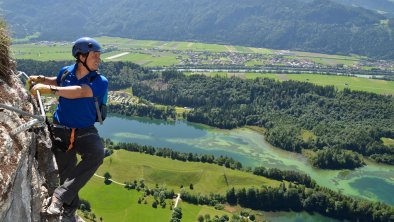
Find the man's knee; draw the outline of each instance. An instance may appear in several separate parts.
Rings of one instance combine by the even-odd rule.
[[[104,155],[100,154],[102,153],[97,153],[93,159],[93,160],[95,164],[95,165],[100,166],[103,162]]]
[[[104,155],[104,151],[98,150],[94,151],[96,152],[91,152],[83,154],[82,155],[82,161],[89,164],[90,165],[95,166],[99,166],[103,163]]]
[[[95,162],[96,165],[100,166],[103,162],[104,156],[105,158],[104,149],[101,149],[95,153],[93,158]]]

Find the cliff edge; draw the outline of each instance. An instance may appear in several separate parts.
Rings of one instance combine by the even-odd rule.
[[[46,126],[34,127],[24,131],[14,134],[11,131],[22,125],[32,120],[32,117],[20,114],[16,112],[4,108],[0,108],[0,222],[58,221],[58,218],[49,217],[41,213],[46,199],[53,191],[56,187],[58,182],[57,169],[56,162],[50,149],[51,143],[48,130]],[[39,113],[39,109],[36,98],[32,97],[25,88],[21,80],[21,76],[17,76],[14,63],[9,56],[9,50],[10,42],[5,23],[0,21],[0,103],[34,115]]]

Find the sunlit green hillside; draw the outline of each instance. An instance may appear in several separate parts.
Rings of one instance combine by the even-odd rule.
[[[120,150],[106,158],[102,166],[98,169],[97,174],[102,175],[106,172],[109,172],[114,180],[122,182],[144,179],[146,184],[152,187],[158,184],[165,184],[169,189],[173,189],[178,192],[181,185],[187,187],[191,184],[195,185],[193,192],[199,192],[208,194],[211,192],[224,194],[226,190],[232,187],[240,187],[259,186],[263,185],[270,186],[278,186],[280,182],[240,171],[228,169],[217,165],[197,162],[186,162],[137,153]]]
[[[259,187],[263,185],[270,186],[278,186],[280,182],[244,172],[224,168],[220,166],[212,164],[192,162],[185,162],[133,152],[118,150],[113,153],[110,157],[106,157],[103,163],[96,173],[102,176],[105,172],[109,172],[114,181],[122,182],[144,179],[146,186],[153,188],[157,184],[160,186],[166,186],[168,190],[174,189],[176,193],[180,193],[180,186],[183,185],[185,190],[192,193],[200,193],[204,194],[215,193],[219,193],[224,194],[226,190],[232,187]],[[147,203],[138,204],[138,198],[143,197],[143,193],[135,190],[127,190],[121,185],[114,183],[106,185],[103,178],[93,177],[81,191],[80,196],[81,198],[89,201],[97,218],[101,217],[106,221],[128,221],[151,222],[164,222],[168,221],[171,215],[170,205],[173,200],[166,200],[167,205],[166,208],[153,208],[151,205],[153,201],[153,196],[146,197]],[[198,216],[208,214],[212,216],[226,214],[230,216],[232,215],[225,211],[216,210],[212,207],[204,206],[199,206],[180,202],[179,205],[185,214],[184,221],[196,221]],[[190,189],[190,184],[193,184],[193,190]]]

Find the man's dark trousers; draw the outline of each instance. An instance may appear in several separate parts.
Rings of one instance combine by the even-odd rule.
[[[60,186],[54,190],[54,195],[64,203],[64,207],[67,208],[75,209],[79,207],[79,201],[78,192],[89,180],[94,174],[98,167],[102,164],[104,156],[104,147],[97,130],[94,126],[83,128],[75,129],[73,148],[67,152],[70,143],[71,129],[66,127],[55,124],[52,128],[52,137],[53,145],[52,149],[55,155],[58,167],[60,180]],[[81,161],[77,164],[77,153],[81,155]]]

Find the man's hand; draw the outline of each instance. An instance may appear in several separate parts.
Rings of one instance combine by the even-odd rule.
[[[35,84],[40,83],[44,83],[45,81],[45,76],[41,75],[37,76],[29,76],[29,78],[27,82],[28,82],[28,87],[31,88],[33,82]]]
[[[40,83],[35,85],[31,88],[30,92],[34,95],[36,95],[36,94],[37,89],[40,93],[41,94],[53,94],[57,91],[55,87],[48,85],[40,84]]]

